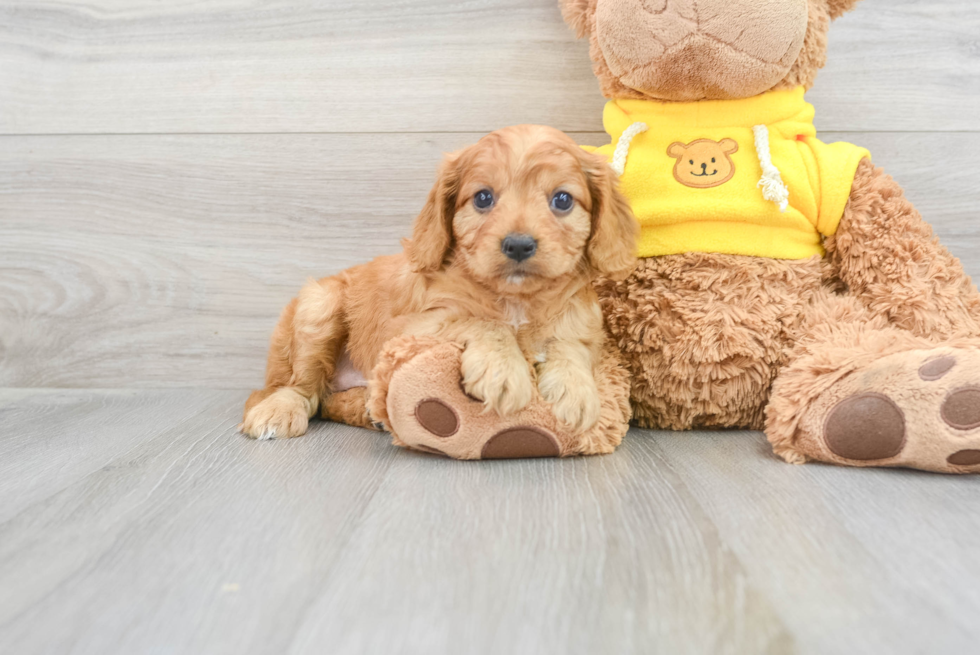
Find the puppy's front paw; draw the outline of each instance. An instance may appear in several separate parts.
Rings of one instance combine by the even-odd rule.
[[[278,390],[249,411],[239,429],[247,436],[261,440],[296,437],[305,434],[308,424],[310,401],[292,389],[284,388]]]
[[[544,400],[552,405],[553,412],[560,421],[567,425],[576,433],[582,433],[592,428],[599,419],[601,407],[597,386],[592,376],[585,372],[564,365],[552,365],[542,370],[539,378],[538,389]]]
[[[508,416],[525,408],[532,400],[534,387],[528,364],[518,349],[505,347],[504,351],[472,342],[462,353],[461,368],[464,389],[466,393],[482,401],[501,416]]]

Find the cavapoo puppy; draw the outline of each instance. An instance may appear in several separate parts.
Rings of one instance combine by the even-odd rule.
[[[466,393],[503,417],[523,409],[531,400],[535,384],[559,420],[577,432],[589,429],[598,419],[600,406],[593,374],[603,341],[602,317],[592,282],[598,275],[620,279],[632,271],[637,227],[629,205],[617,189],[617,178],[605,159],[586,152],[559,130],[537,126],[516,126],[493,132],[465,150],[447,156],[402,254],[385,256],[307,285],[284,311],[271,339],[265,389],[253,393],[247,402],[241,431],[254,438],[286,438],[305,434],[309,419],[330,403],[330,392],[353,385],[338,382],[355,371],[370,375],[385,342],[400,335],[429,336],[463,344],[461,382]],[[372,420],[361,406],[347,422],[369,426]]]

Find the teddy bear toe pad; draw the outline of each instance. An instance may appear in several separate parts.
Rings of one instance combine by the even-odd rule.
[[[481,451],[481,459],[498,459],[556,457],[561,455],[561,448],[556,438],[545,430],[533,427],[516,427],[500,431],[488,440]]]
[[[906,427],[904,415],[900,408],[889,397],[875,393],[864,393],[848,397],[835,406],[828,417],[824,430],[824,439],[831,452],[846,459],[865,461],[885,459],[897,456],[904,447],[906,439]]]
[[[941,410],[941,415],[944,421],[951,427],[958,430],[969,430],[980,427],[980,388],[964,388],[953,391],[944,401]]]
[[[956,361],[955,357],[949,356],[942,356],[930,360],[923,364],[919,370],[919,375],[922,380],[929,381],[934,381],[942,378],[956,365]]]
[[[447,438],[453,436],[458,431],[460,423],[457,412],[448,403],[438,399],[430,398],[419,402],[415,409],[415,417],[420,426],[438,437]]]
[[[813,404],[801,420],[799,450],[810,459],[855,466],[909,467],[948,473],[980,473],[980,350],[968,349],[938,348],[933,351],[909,351],[886,356],[862,370],[855,371],[835,384]]]

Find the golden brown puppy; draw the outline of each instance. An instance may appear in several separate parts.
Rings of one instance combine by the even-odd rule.
[[[585,152],[561,131],[541,126],[517,126],[491,133],[476,144],[446,158],[402,254],[386,256],[307,285],[285,309],[271,340],[265,389],[253,393],[246,406],[242,432],[254,438],[284,438],[302,435],[321,404],[329,400],[338,361],[345,353],[358,372],[371,372],[386,341],[400,335],[431,336],[464,344],[462,375],[464,390],[503,416],[523,409],[531,400],[534,382],[559,419],[577,431],[588,429],[598,420],[599,404],[593,373],[602,340],[602,316],[591,283],[598,274],[619,279],[632,271],[637,227],[629,206],[617,190],[615,174],[603,158]],[[366,409],[351,423],[368,424]]]

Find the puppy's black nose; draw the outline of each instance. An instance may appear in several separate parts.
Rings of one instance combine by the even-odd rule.
[[[703,172],[706,172],[707,166],[706,162],[701,164]]]
[[[521,262],[531,257],[535,254],[537,247],[537,243],[535,239],[528,235],[522,234],[509,234],[502,242],[501,250],[507,257],[517,262]]]

